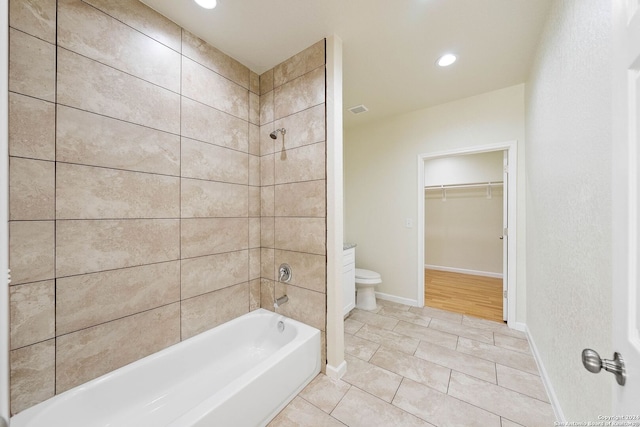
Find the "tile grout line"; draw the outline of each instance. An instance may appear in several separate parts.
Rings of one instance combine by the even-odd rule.
[[[57,246],[57,168],[58,164],[57,159],[57,146],[58,138],[57,134],[58,92],[58,22],[59,8],[58,1],[56,0],[55,44],[54,45],[55,64],[54,87],[54,176],[54,237],[53,258],[54,264],[53,268],[54,282],[54,365],[53,370],[54,374],[53,387],[53,396],[57,394],[58,343],[57,328],[57,279],[57,254],[56,252]]]

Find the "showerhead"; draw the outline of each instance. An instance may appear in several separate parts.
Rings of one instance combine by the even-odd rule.
[[[270,137],[275,140],[276,138],[277,140],[277,133],[279,132],[283,135],[287,134],[286,133],[286,129],[284,128],[279,128],[281,129],[277,129],[270,133]]]

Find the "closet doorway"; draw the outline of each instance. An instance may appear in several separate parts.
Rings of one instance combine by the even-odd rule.
[[[447,155],[421,156],[422,167],[421,196],[421,246],[423,305],[460,313],[499,322],[509,320],[509,280],[515,266],[509,263],[509,197],[510,150],[505,148],[475,152],[451,153]],[[512,182],[511,191],[516,189]]]

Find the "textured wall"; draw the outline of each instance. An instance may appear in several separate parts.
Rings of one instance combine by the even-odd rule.
[[[581,365],[580,353],[584,347],[594,348],[602,355],[611,355],[611,133],[610,2],[596,0],[553,1],[527,88],[527,290],[527,323],[541,356],[567,420],[574,421],[596,420],[597,415],[608,415],[611,410],[611,376],[589,374]]]
[[[305,193],[324,196],[324,162],[315,162],[310,174],[308,157],[324,156],[324,47],[314,71],[294,80],[298,62],[281,67],[278,76],[274,99],[266,100],[276,118],[289,128],[288,141],[304,147],[290,150],[288,167],[281,166],[272,154],[276,179],[270,182],[273,195],[285,209],[276,215],[302,217],[262,226],[261,157],[269,143],[267,127],[259,128],[261,114],[259,75],[135,0],[114,2],[106,0],[11,0],[10,7],[10,259],[13,281],[10,289],[11,319],[11,397],[13,414],[68,389],[208,329],[260,306],[261,242],[273,229],[290,231],[310,248],[273,244],[269,248],[324,254],[324,204]],[[313,130],[321,136],[305,139],[308,124],[294,114],[311,100],[321,125]],[[305,313],[306,321],[324,330],[324,282],[316,284],[320,313]],[[273,193],[274,184],[291,185],[308,179],[292,192]],[[304,90],[307,79],[317,83],[310,92]],[[308,200],[311,211],[299,207],[299,200]]]
[[[261,75],[260,130],[261,204],[261,307],[273,311],[274,298],[287,294],[290,302],[278,308],[277,312],[304,322],[321,330],[324,344],[326,317],[326,176],[325,83],[325,42],[324,39]],[[279,265],[287,262],[292,268],[293,276],[289,284],[276,283]],[[284,138],[279,132],[276,141],[268,136],[274,129],[286,128]]]

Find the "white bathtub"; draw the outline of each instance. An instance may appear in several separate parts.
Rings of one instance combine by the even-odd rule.
[[[12,417],[9,427],[161,427],[264,426],[317,375],[320,369],[320,330],[263,309],[259,309],[54,397]],[[283,322],[284,330],[279,332],[278,322]]]

